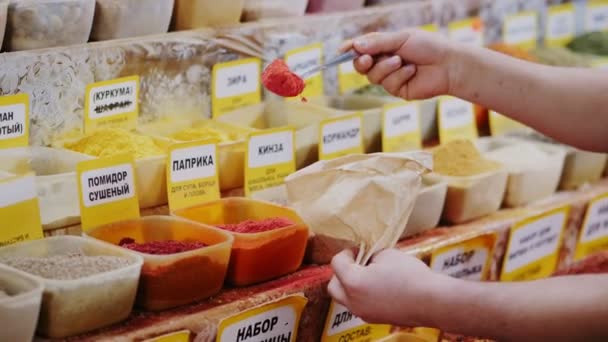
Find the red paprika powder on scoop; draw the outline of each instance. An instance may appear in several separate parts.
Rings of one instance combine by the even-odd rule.
[[[281,59],[276,59],[266,68],[262,74],[262,83],[268,90],[280,96],[287,97],[294,97],[299,95],[303,92],[305,85],[304,80],[290,70],[286,63]]]

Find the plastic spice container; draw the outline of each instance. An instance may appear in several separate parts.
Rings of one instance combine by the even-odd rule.
[[[244,0],[224,0],[220,1],[214,0],[175,0],[175,28],[178,30],[186,30],[204,27],[224,26],[239,23],[244,5]]]
[[[124,237],[132,238],[138,243],[173,240],[178,241],[194,241],[206,243],[207,247],[180,253],[163,255],[157,255],[135,252],[144,258],[137,298],[137,304],[149,310],[162,310],[186,304],[209,297],[219,292],[223,285],[227,270],[233,238],[230,234],[220,229],[203,225],[175,217],[163,216],[149,216],[140,219],[120,222],[96,228],[89,232],[88,236],[117,245]]]
[[[0,328],[0,341],[31,341],[34,336],[37,323],[42,298],[43,286],[39,281],[27,274],[6,266],[0,264],[0,289],[10,295],[7,297],[0,297],[0,322],[2,322],[2,328]]]
[[[173,11],[174,0],[96,0],[96,4],[95,17],[91,37],[94,40],[106,40],[133,37],[165,33],[168,31]]]
[[[77,164],[82,161],[92,159],[92,157],[71,151],[44,147],[29,147],[0,150],[0,169],[15,174],[20,174],[32,171],[36,174],[36,184],[43,228],[46,230],[58,228],[80,223],[80,212],[76,170]]]
[[[8,11],[7,30],[7,46],[9,50],[13,51],[82,44],[88,41],[91,30],[95,8],[95,0],[10,0]]]
[[[329,12],[333,12],[355,10],[363,7],[365,0],[309,0],[309,5],[307,11],[309,13]]]
[[[442,176],[448,183],[448,188],[442,218],[450,223],[456,224],[461,223],[475,219],[497,211],[501,206],[507,185],[508,173],[504,168],[499,170],[468,177],[460,177]]]
[[[604,168],[606,164],[607,158],[606,154],[597,153],[584,151],[569,147],[563,146],[567,153],[561,178],[559,188],[561,190],[574,190],[585,184],[595,182],[601,179]]]
[[[135,299],[140,270],[144,260],[138,255],[109,244],[81,237],[71,236],[61,236],[26,242],[0,248],[0,257],[46,257],[76,253],[81,253],[90,256],[114,256],[126,258],[132,262],[129,266],[106,272],[71,280],[62,280],[48,279],[32,275],[36,279],[44,285],[44,291],[37,332],[42,335],[53,338],[62,338],[97,329],[121,321],[129,316]]]
[[[436,227],[440,220],[446,198],[447,188],[447,182],[439,176],[435,174],[430,174],[422,177],[422,187],[417,197],[411,214],[407,224],[406,228],[401,236],[401,239],[421,233],[425,231]]]
[[[278,217],[290,219],[295,225],[259,233],[232,233],[235,238],[230,259],[227,281],[233,285],[244,286],[270,280],[296,271],[300,266],[304,257],[309,230],[295,212],[287,208],[265,202],[241,198],[228,198],[175,212],[175,215],[209,225],[236,224],[248,220],[260,220]]]
[[[289,1],[279,0],[245,0],[244,4],[243,15],[244,21],[254,21],[262,19],[269,18],[301,16],[305,14],[308,4],[308,0],[293,0]]]

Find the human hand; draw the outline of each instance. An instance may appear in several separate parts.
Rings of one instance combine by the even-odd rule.
[[[345,251],[334,257],[331,264],[335,274],[328,286],[329,293],[337,302],[345,306],[355,315],[369,323],[379,323],[413,327],[418,326],[427,326],[430,321],[426,316],[430,310],[437,291],[441,291],[445,280],[450,278],[434,273],[421,261],[404,253],[393,249],[383,251],[376,255],[368,266],[356,265],[352,251]]]
[[[391,94],[408,100],[415,99],[424,99],[449,93],[452,60],[451,55],[452,43],[440,35],[416,29],[410,29],[396,32],[384,33],[372,33],[347,41],[342,45],[341,50],[346,51],[353,49],[362,55],[354,61],[355,69],[360,73],[366,75],[371,83],[381,85]]]

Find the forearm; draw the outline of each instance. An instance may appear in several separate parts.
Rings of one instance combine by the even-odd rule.
[[[444,278],[429,309],[426,324],[451,332],[493,338],[503,341],[541,341],[606,340],[608,336],[608,275],[592,275],[591,276],[559,277],[535,282],[513,283],[478,283]]]
[[[484,106],[511,117],[563,142],[586,149],[598,151],[608,151],[608,135],[606,131],[608,124],[608,73],[595,70],[550,67],[519,60],[485,49],[455,49],[450,52],[450,94]]]

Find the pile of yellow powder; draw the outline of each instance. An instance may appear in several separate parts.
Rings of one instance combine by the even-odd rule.
[[[175,133],[170,137],[179,141],[185,141],[208,140],[215,140],[219,142],[226,142],[236,140],[236,137],[228,133],[215,129],[208,127],[191,127]]]
[[[484,158],[470,141],[466,140],[456,140],[440,146],[433,150],[434,172],[444,175],[451,176],[472,176],[496,170],[502,167],[500,163],[490,160]]]
[[[92,156],[103,157],[107,157],[124,153],[131,153],[138,159],[166,154],[154,141],[151,137],[140,135],[121,129],[102,129],[75,142],[65,143],[64,148]]]

